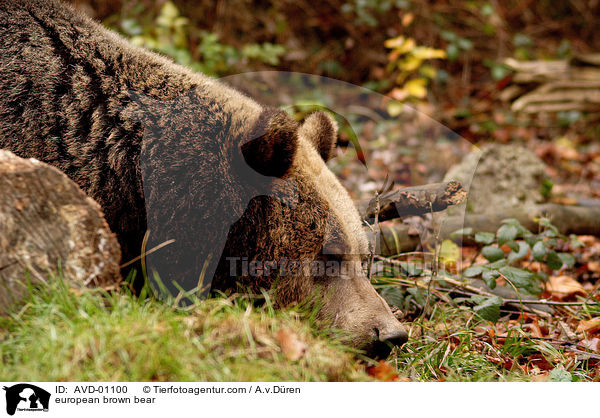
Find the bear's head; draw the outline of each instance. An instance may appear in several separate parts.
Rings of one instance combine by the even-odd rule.
[[[140,162],[149,237],[146,248],[154,250],[145,257],[148,275],[163,295],[177,295],[184,291],[225,291],[240,288],[258,293],[262,289],[273,290],[277,307],[307,301],[318,304],[321,319],[347,332],[353,344],[366,350],[369,354],[382,356],[389,352],[390,343],[397,345],[407,340],[407,333],[366,277],[365,264],[369,256],[369,245],[357,210],[347,192],[325,164],[333,155],[337,130],[335,121],[325,112],[314,112],[300,124],[282,110],[263,107],[229,90],[226,98],[219,96],[211,102],[207,91],[199,89],[170,101],[150,101],[143,108],[142,118],[145,128]]]
[[[390,343],[396,345],[406,342],[407,333],[367,278],[366,267],[369,256],[369,244],[358,212],[347,192],[325,163],[333,156],[338,125],[325,111],[310,114],[301,125],[281,110],[263,110],[251,135],[241,141],[240,156],[234,166],[250,200],[242,216],[229,230],[227,241],[212,285],[213,289],[230,289],[240,285],[257,293],[261,288],[272,289],[279,306],[310,300],[320,305],[320,318],[349,333],[353,345],[365,349],[370,355],[385,356],[389,351]]]

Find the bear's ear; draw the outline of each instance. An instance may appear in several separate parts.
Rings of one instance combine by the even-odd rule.
[[[337,137],[338,127],[336,122],[331,115],[322,111],[318,111],[308,116],[300,128],[300,134],[304,136],[312,142],[320,154],[324,161],[328,161],[333,155]]]
[[[287,173],[293,161],[296,152],[298,140],[298,123],[283,111],[276,109],[265,109],[261,114],[252,132],[243,142],[241,146],[241,151],[245,161],[253,170],[265,176],[276,177],[282,177]]]

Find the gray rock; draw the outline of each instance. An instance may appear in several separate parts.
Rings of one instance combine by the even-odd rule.
[[[531,151],[523,147],[511,145],[489,144],[482,148],[473,151],[465,157],[461,163],[451,168],[446,175],[444,181],[457,180],[469,191],[466,205],[469,212],[481,214],[497,214],[503,209],[508,209],[516,207],[527,207],[535,205],[543,200],[541,193],[543,181],[546,176],[544,163]],[[456,211],[461,208],[451,208]]]

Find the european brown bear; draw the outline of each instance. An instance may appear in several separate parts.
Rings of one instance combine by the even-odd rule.
[[[320,316],[352,334],[352,344],[374,354],[388,351],[389,343],[401,344],[408,335],[366,277],[363,266],[370,249],[357,211],[345,190],[324,163],[331,155],[337,133],[336,123],[324,112],[313,113],[301,125],[281,110],[265,107],[219,82],[178,65],[168,59],[127,43],[124,39],[56,0],[0,0],[0,145],[22,157],[33,157],[58,167],[101,205],[111,229],[119,236],[124,262],[139,256],[143,248],[163,247],[146,257],[147,273],[161,295],[181,292],[231,289],[240,284],[251,291],[275,288],[276,304],[282,306],[316,297],[321,305]]]

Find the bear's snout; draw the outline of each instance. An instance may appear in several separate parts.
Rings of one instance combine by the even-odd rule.
[[[366,354],[370,357],[376,359],[384,359],[388,357],[394,347],[402,345],[408,341],[408,333],[405,327],[399,322],[392,324],[387,327],[375,328],[375,338],[365,348]]]
[[[408,333],[406,329],[401,325],[395,329],[391,330],[386,330],[382,332],[378,331],[379,341],[389,343],[394,346],[400,346],[408,341]]]

